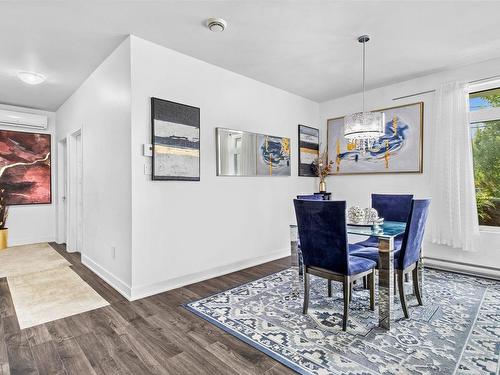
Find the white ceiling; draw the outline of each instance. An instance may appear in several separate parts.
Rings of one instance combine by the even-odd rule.
[[[367,87],[376,87],[464,64],[500,57],[500,2],[489,1],[266,1],[48,1],[0,1],[0,102],[50,110],[57,109],[114,48],[130,33],[244,75],[316,101],[321,101],[360,91],[361,47],[356,41],[357,36],[367,32],[372,38],[367,47]],[[47,83],[35,87],[24,84],[15,77],[17,70],[33,70],[48,76]],[[223,33],[210,33],[204,25],[205,19],[212,16],[228,20],[228,29]]]

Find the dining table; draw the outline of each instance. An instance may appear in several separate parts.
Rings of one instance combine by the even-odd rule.
[[[395,241],[396,237],[404,234],[406,226],[405,222],[386,221],[380,225],[353,225],[347,224],[347,233],[352,235],[369,236],[374,237],[378,239],[379,262],[378,271],[378,296],[377,300],[379,321],[379,327],[389,331],[394,321],[394,305],[395,283],[394,263]],[[297,225],[290,225],[292,265],[298,268],[299,276],[302,275],[302,262],[299,244]],[[422,267],[419,267],[419,278],[423,281]]]

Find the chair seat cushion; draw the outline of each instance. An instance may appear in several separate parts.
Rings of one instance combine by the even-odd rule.
[[[362,249],[357,250],[350,253],[352,256],[365,258],[373,261],[376,262],[378,268],[379,262],[379,253],[378,248],[372,247],[365,247]],[[397,267],[397,263],[396,261],[399,257],[400,253],[400,249],[394,251],[394,265],[395,269]]]
[[[368,271],[376,266],[376,262],[372,260],[366,258],[355,256],[350,255],[349,258],[349,275],[353,275]]]
[[[367,247],[373,247],[377,248],[378,246],[378,238],[376,237],[370,236],[367,240],[356,243],[352,245]],[[402,236],[397,236],[395,239],[394,244],[395,250],[399,250],[401,249],[402,241]]]
[[[361,245],[357,244],[348,244],[349,248],[349,253],[352,253],[356,251],[364,249],[365,247]]]

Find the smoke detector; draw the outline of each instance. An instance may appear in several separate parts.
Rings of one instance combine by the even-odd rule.
[[[213,32],[220,32],[224,31],[227,26],[227,22],[223,19],[219,18],[208,18],[206,22],[207,27]]]

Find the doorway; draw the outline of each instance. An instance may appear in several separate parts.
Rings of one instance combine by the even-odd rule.
[[[66,243],[66,250],[69,252],[77,252],[84,253],[83,218],[83,211],[84,207],[83,200],[83,160],[82,131],[78,130],[63,140],[59,142],[58,148],[59,154],[59,187],[60,191],[59,204],[58,239],[58,243]]]

